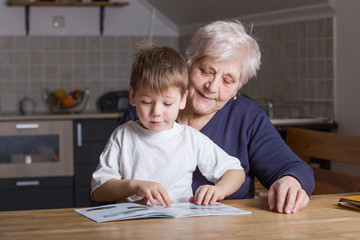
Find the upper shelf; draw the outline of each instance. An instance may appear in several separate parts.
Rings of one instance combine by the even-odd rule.
[[[29,35],[30,27],[29,28],[29,23],[30,7],[86,7],[99,7],[100,9],[100,33],[102,36],[103,32],[103,26],[105,13],[104,12],[104,8],[107,7],[123,7],[129,5],[129,3],[127,2],[113,2],[105,1],[83,2],[71,2],[43,1],[13,1],[9,0],[5,3],[9,6],[20,7],[25,7],[25,29],[26,35]]]
[[[59,7],[65,6],[74,7],[85,7],[83,6],[96,7],[106,6],[117,7],[122,7],[130,4],[127,2],[109,2],[105,1],[87,2],[66,2],[46,1],[33,1],[35,2],[27,1],[7,1],[7,5],[10,6],[38,6]]]

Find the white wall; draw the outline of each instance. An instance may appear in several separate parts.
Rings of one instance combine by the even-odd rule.
[[[335,11],[335,60],[335,96],[335,115],[336,119],[339,124],[338,133],[360,136],[360,69],[359,65],[360,61],[360,33],[358,30],[358,26],[360,22],[360,1],[356,0],[329,0]],[[337,165],[333,164],[334,169],[354,174],[360,176],[360,168],[351,168],[341,165]]]
[[[30,35],[69,35],[73,36],[84,35],[88,36],[95,35],[99,35],[99,15],[100,11],[98,7],[30,7]],[[122,36],[123,35],[140,36],[149,35],[152,9],[141,0],[123,0],[131,4],[124,7],[105,7],[104,35]],[[5,4],[6,0],[0,0],[0,36],[20,36],[25,35],[25,12],[24,7],[9,7]],[[175,25],[158,15],[155,19],[154,35],[178,36],[178,31]],[[55,28],[52,26],[53,16],[64,16],[65,20],[65,27],[61,28]]]

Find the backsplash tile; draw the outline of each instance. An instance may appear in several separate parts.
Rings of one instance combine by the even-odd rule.
[[[2,36],[0,40],[0,102],[2,111],[11,112],[18,112],[18,103],[25,96],[31,96],[37,103],[36,111],[44,113],[47,109],[42,99],[44,89],[48,88],[52,90],[62,88],[69,91],[78,88],[89,87],[91,91],[89,104],[85,110],[96,110],[96,100],[106,92],[127,89],[129,84],[131,63],[137,42],[148,39],[144,36],[12,36]],[[273,25],[254,27],[253,34],[258,40],[262,51],[262,65],[257,77],[251,80],[240,91],[260,103],[265,99],[274,100],[275,114],[280,117],[288,117],[298,112],[299,116],[320,116],[332,118],[334,114],[333,77],[333,27],[331,18],[319,19]],[[172,47],[179,50],[184,54],[189,41],[192,35],[178,37],[154,36],[153,41],[158,44]]]
[[[266,98],[274,101],[275,111],[275,116],[280,117],[289,117],[293,114],[291,109],[297,109],[300,117],[316,116],[334,118],[333,73],[333,29],[332,18],[327,18],[297,22],[287,23],[276,25],[255,27],[253,35],[258,38],[262,53],[262,65],[257,77],[250,80],[240,91],[262,104]]]
[[[42,98],[43,92],[46,88],[53,90],[60,88],[70,91],[79,88],[90,87],[90,100],[85,110],[95,110],[97,99],[106,92],[127,89],[129,84],[131,64],[137,41],[146,40],[146,37],[130,36],[20,36],[9,37],[0,37],[0,103],[2,112],[18,112],[18,104],[23,97],[28,96],[34,99],[37,103],[36,112],[47,112],[48,110]],[[160,45],[165,45],[178,49],[178,37],[154,37],[153,42]]]

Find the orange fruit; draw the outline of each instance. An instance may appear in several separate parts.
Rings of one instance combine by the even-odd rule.
[[[75,101],[73,97],[69,95],[64,96],[61,100],[61,103],[64,108],[70,108],[74,107],[75,103]]]

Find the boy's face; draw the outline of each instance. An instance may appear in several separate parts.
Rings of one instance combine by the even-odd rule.
[[[144,88],[143,86],[138,86],[135,95],[133,89],[129,86],[129,96],[130,104],[136,107],[137,113],[140,121],[143,127],[153,131],[158,132],[172,128],[173,124],[177,117],[179,110],[184,108],[186,103],[187,91],[182,97],[179,87],[171,87],[165,92],[160,94]]]

